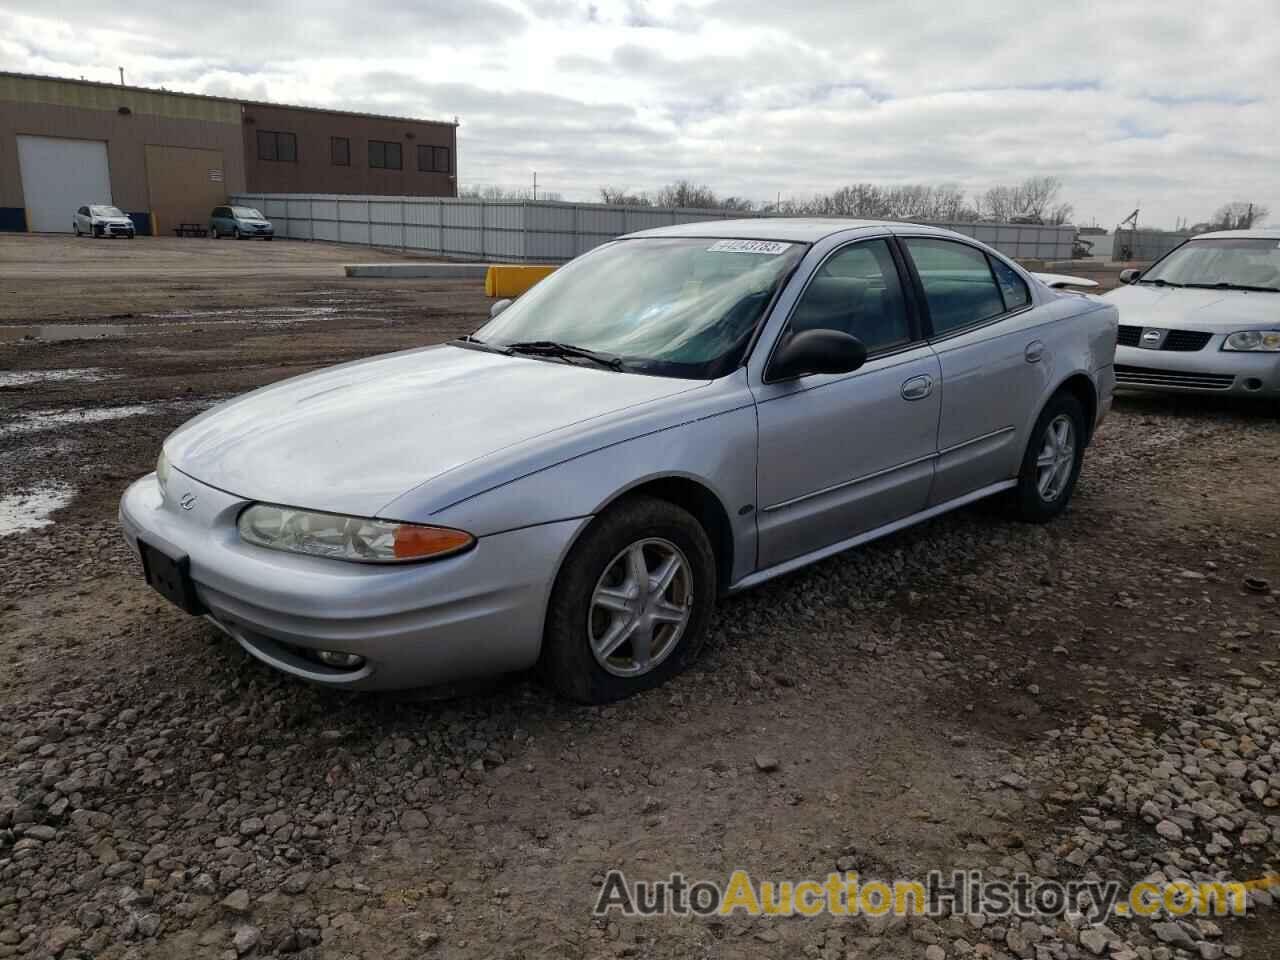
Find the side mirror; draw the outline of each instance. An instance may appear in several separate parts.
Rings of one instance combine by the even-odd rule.
[[[843,332],[827,329],[814,329],[788,335],[776,350],[768,367],[766,378],[770,381],[786,380],[809,374],[837,374],[853,372],[865,363],[867,356],[866,346],[861,340]]]
[[[1121,271],[1119,275],[1119,279],[1121,283],[1126,284],[1136,283],[1141,276],[1141,270],[1134,268],[1128,268]]]
[[[491,319],[495,318],[512,304],[513,301],[510,297],[496,301],[490,308],[489,315]]]

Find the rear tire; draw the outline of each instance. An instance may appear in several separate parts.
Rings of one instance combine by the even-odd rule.
[[[1083,407],[1070,393],[1060,392],[1049,400],[1033,428],[1023,460],[1013,498],[1015,516],[1027,522],[1043,523],[1052,519],[1064,510],[1072,497],[1084,457],[1085,421]]]
[[[595,519],[570,551],[557,577],[550,599],[538,669],[546,682],[563,697],[585,704],[609,703],[660,685],[691,664],[705,641],[717,591],[715,557],[705,530],[691,514],[668,501],[636,496],[620,502]]]
[[[219,239],[219,235],[216,227],[210,227],[208,235],[210,239],[215,240]]]

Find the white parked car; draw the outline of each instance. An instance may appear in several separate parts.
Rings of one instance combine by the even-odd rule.
[[[135,233],[135,225],[129,216],[113,205],[92,204],[79,207],[73,219],[73,230],[77,236],[86,235],[97,238],[102,237],[126,237],[133,240]]]
[[[1191,239],[1143,271],[1127,270],[1120,275],[1125,284],[1104,297],[1120,310],[1120,322],[1115,367],[1116,387],[1179,393],[1215,393],[1262,398],[1280,399],[1280,229],[1209,232]]]

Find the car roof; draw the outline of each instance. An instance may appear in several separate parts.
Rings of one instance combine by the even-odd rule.
[[[1242,239],[1269,239],[1280,240],[1280,228],[1251,228],[1247,229],[1227,230],[1198,234],[1190,239],[1227,239],[1231,238]]]
[[[762,217],[760,218],[707,220],[656,228],[630,233],[619,239],[666,237],[751,239],[813,243],[837,233],[860,230],[873,230],[880,232],[908,228],[913,232],[936,233],[943,236],[958,236],[950,231],[939,228],[893,221],[865,220],[846,218],[796,218]]]

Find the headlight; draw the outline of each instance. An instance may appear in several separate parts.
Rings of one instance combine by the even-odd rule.
[[[170,465],[162,448],[158,457],[155,468],[158,484],[162,492],[166,491],[170,473]]]
[[[1224,341],[1222,350],[1231,351],[1266,352],[1280,352],[1280,331],[1244,331],[1231,334]]]
[[[355,562],[374,563],[401,563],[448,556],[465,550],[474,544],[475,538],[463,531],[447,528],[337,515],[262,504],[256,504],[243,511],[237,522],[242,540],[262,547]]]

